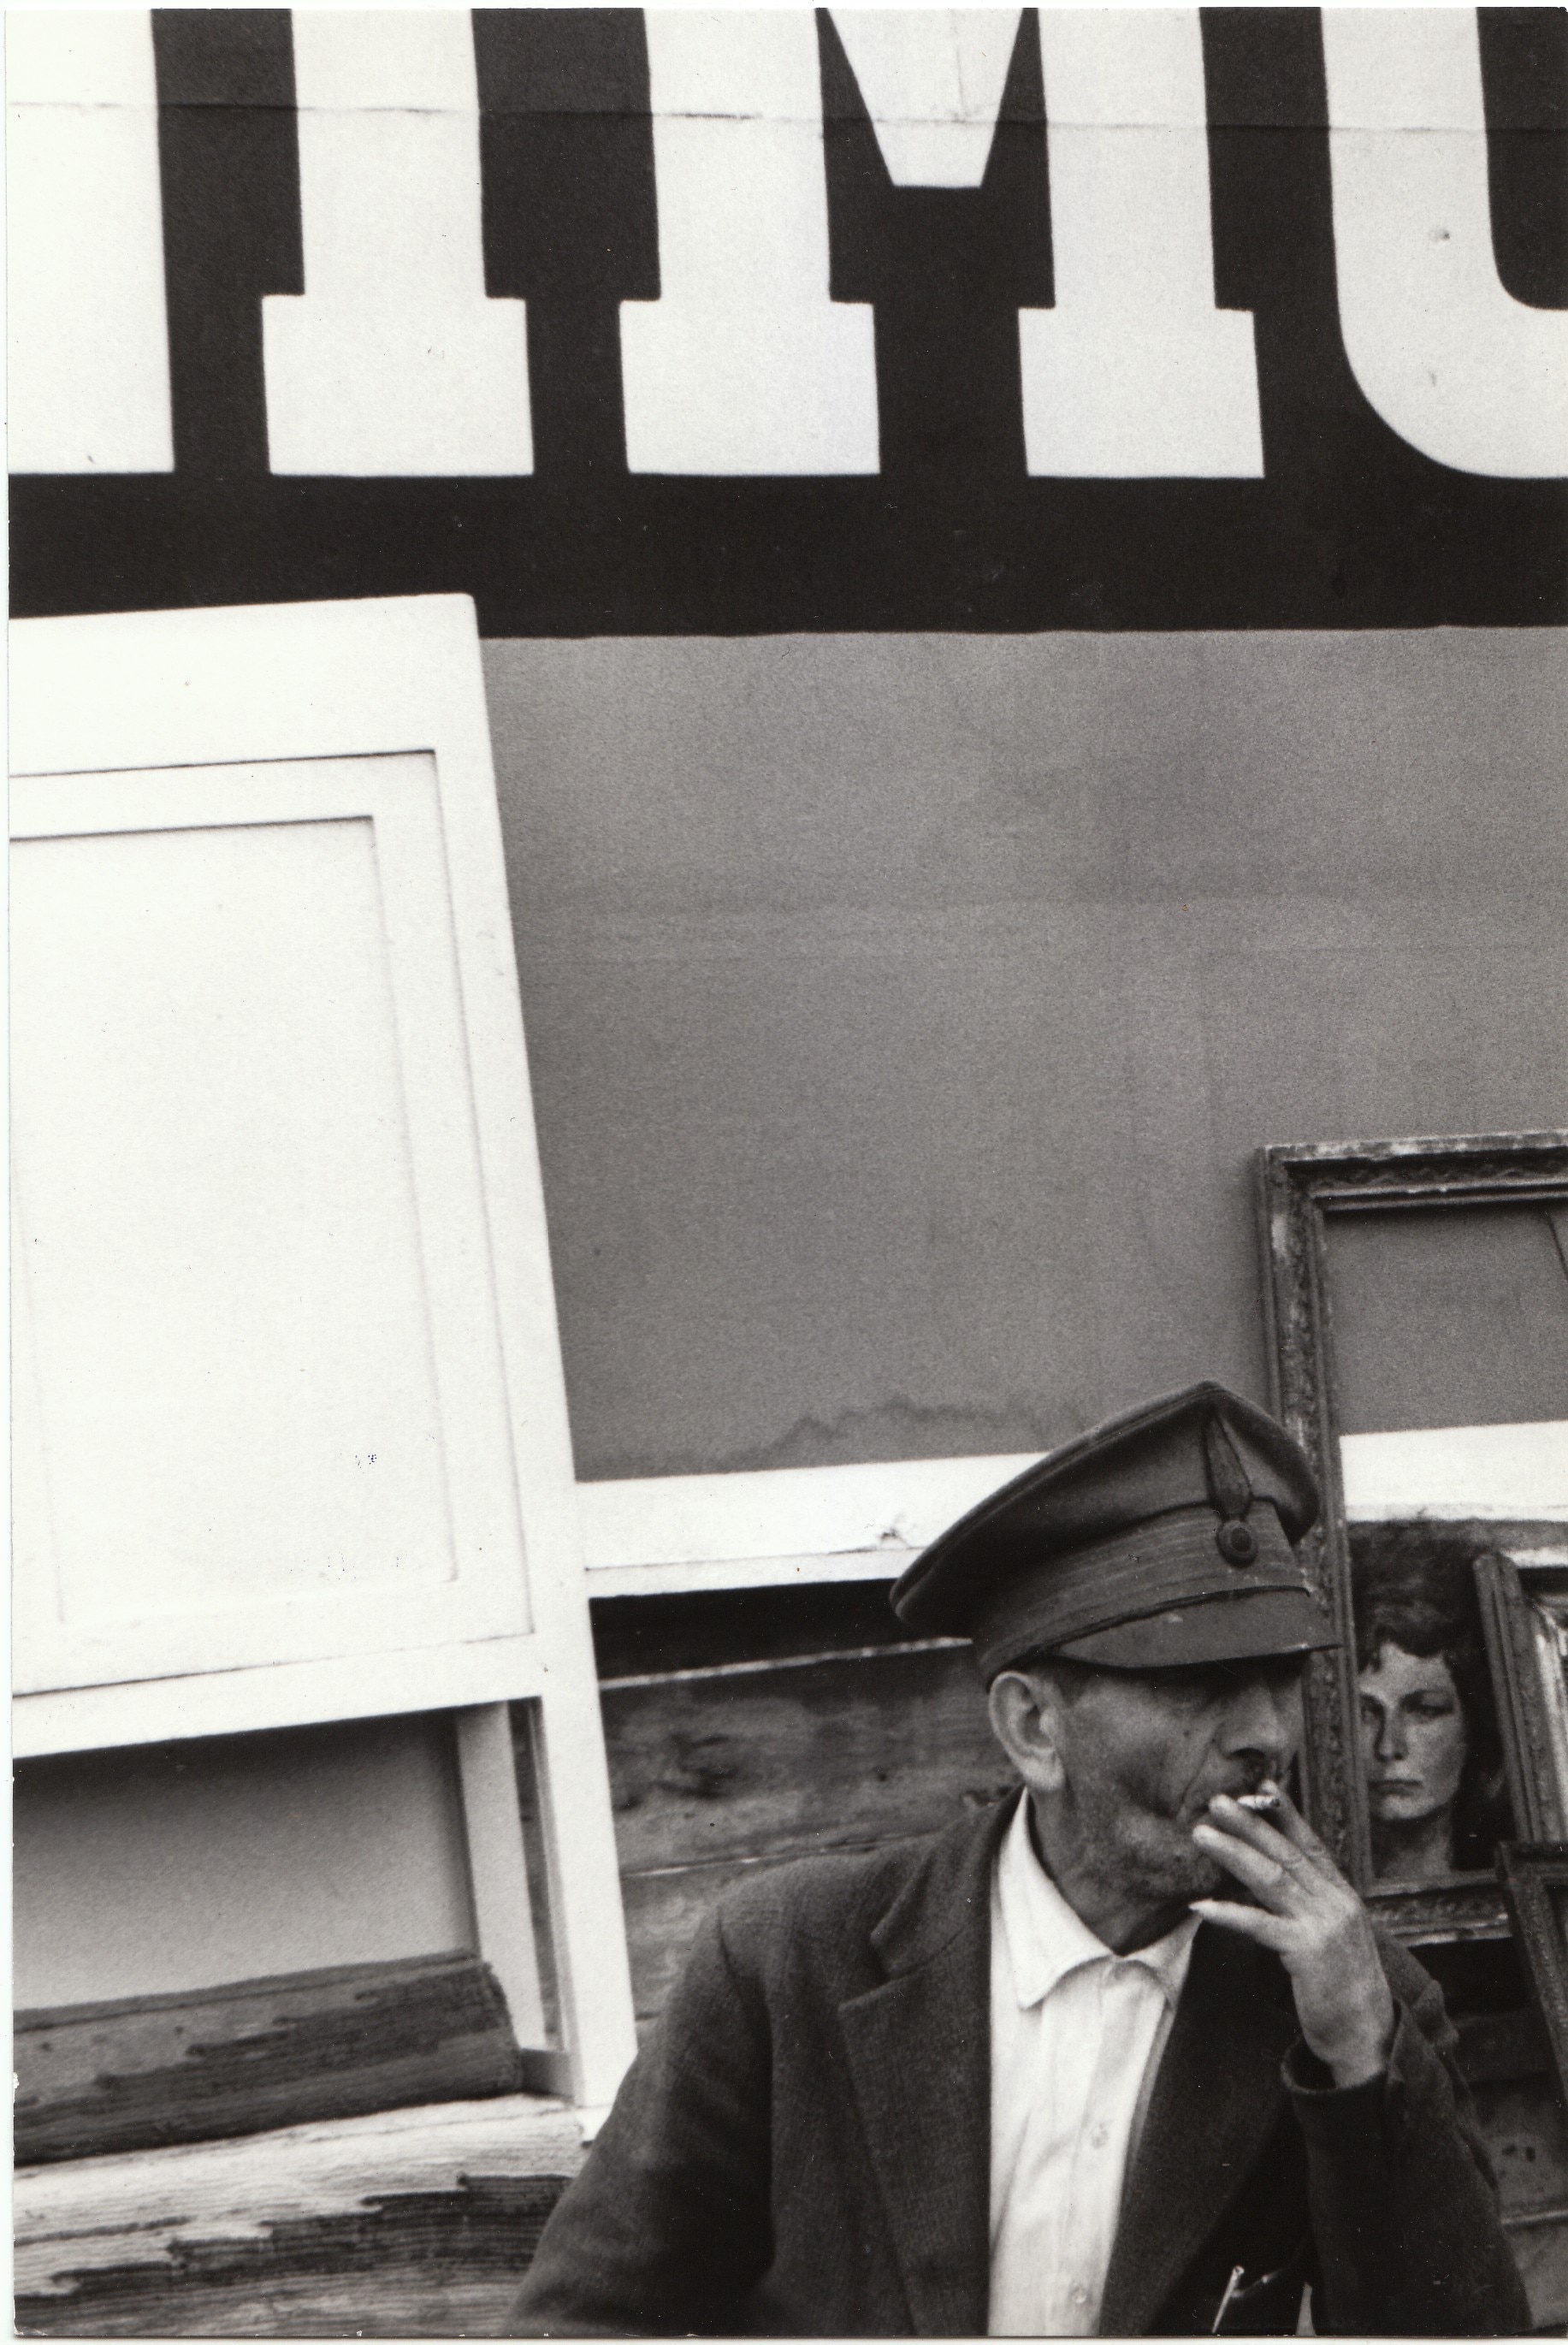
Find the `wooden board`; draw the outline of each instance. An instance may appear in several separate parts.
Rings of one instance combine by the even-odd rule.
[[[1568,2136],[1552,2082],[1544,2073],[1532,2076],[1472,2082],[1477,2115],[1497,2180],[1504,2225],[1529,2297],[1533,2326],[1561,2334],[1568,2321]]]
[[[764,1660],[796,1660],[803,1656],[911,1642],[910,1635],[890,1608],[886,1579],[840,1584],[738,1589],[637,1596],[632,1600],[603,1597],[591,1582],[591,1619],[598,1674],[602,1683],[625,1678]]]
[[[511,2098],[405,2110],[229,2142],[29,2169],[17,2178],[16,2315],[21,2334],[70,2336],[496,2335],[549,2209],[583,2157],[579,2122],[558,2100]]]
[[[550,2209],[582,2157],[576,2124],[559,2103],[504,2100],[413,2111],[141,2157],[106,2157],[25,2171],[17,2187],[17,2320],[21,2334],[43,2336],[447,2336],[501,2334],[508,2307]],[[1501,2175],[1508,2234],[1528,2286],[1535,2327],[1560,2331],[1568,2310],[1568,2220],[1549,2200],[1561,2178],[1561,2123],[1545,2096],[1511,2081],[1479,2087],[1478,2099]],[[1493,2046],[1492,2057],[1506,2068],[1514,2056]]]
[[[635,2014],[640,2035],[644,2035],[662,2010],[689,1954],[694,1931],[726,1894],[749,1874],[767,1868],[767,1860],[753,1860],[678,1867],[668,1871],[622,1876],[622,1897],[627,1926]]]
[[[102,2337],[142,2335],[307,2337],[493,2335],[502,2333],[506,2312],[566,2178],[517,2180],[480,2177],[448,2190],[377,2197],[358,2215],[307,2218],[270,2225],[264,2239],[216,2239],[177,2253],[171,2269],[127,2261],[85,2277],[66,2304],[18,2296],[15,2315],[20,2334]]]
[[[1479,2082],[1471,2088],[1499,2187],[1500,2201],[1505,2217],[1539,2218],[1552,2215],[1568,2224],[1568,2135],[1551,2084],[1545,2074],[1500,2082]]]
[[[46,2162],[230,2136],[408,2105],[515,2092],[522,2082],[521,2061],[501,1989],[486,1964],[461,1953],[303,1973],[198,1992],[21,2013],[16,2025],[16,2153],[19,2163]]]
[[[983,1698],[966,1647],[890,1645],[608,1680],[601,1688],[637,2018],[644,2023],[661,2009],[697,1924],[731,1886],[753,1871],[809,1853],[873,1847],[936,1831],[967,1807],[990,1803],[1014,1779],[990,1733]]]
[[[1561,2338],[1568,2325],[1568,2215],[1557,2214],[1505,2220],[1505,2228],[1530,2306],[1534,2332]]]
[[[761,1667],[750,1665],[604,1685],[602,1691],[619,1855],[623,1875],[678,1864],[858,1846],[936,1830],[969,1805],[987,1802],[1013,1776],[991,1734],[983,1697],[966,1649],[892,1650]]]

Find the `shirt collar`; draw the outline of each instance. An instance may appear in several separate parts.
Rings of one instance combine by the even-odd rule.
[[[1029,1801],[1026,1791],[1002,1843],[996,1862],[997,1898],[1018,2006],[1025,2009],[1044,2000],[1069,1972],[1096,1961],[1139,1965],[1155,1979],[1173,2009],[1184,1985],[1199,1917],[1189,1914],[1162,1938],[1128,1956],[1118,1955],[1095,1934],[1071,1907],[1045,1870],[1035,1851],[1029,1825]]]

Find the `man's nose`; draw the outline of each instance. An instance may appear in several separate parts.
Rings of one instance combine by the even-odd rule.
[[[1244,1680],[1238,1688],[1227,1714],[1225,1748],[1228,1755],[1239,1756],[1250,1751],[1261,1755],[1272,1773],[1281,1772],[1294,1754],[1300,1731],[1300,1690],[1299,1679],[1283,1680],[1260,1674]]]

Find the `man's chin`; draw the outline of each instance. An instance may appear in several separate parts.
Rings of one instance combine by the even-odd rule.
[[[1179,1828],[1172,1827],[1158,1849],[1147,1845],[1141,1852],[1144,1893],[1159,1902],[1185,1905],[1195,1900],[1237,1892],[1233,1877],[1193,1843]]]
[[[1233,1877],[1209,1860],[1195,1853],[1185,1864],[1179,1886],[1173,1893],[1179,1894],[1186,1903],[1198,1899],[1239,1894],[1239,1886]]]

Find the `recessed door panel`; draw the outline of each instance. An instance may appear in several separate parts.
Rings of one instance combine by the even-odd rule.
[[[528,1614],[493,1291],[432,760],[407,756],[18,782],[13,861],[14,1151],[18,1257],[18,1433],[32,1467],[18,1492],[22,1682],[35,1688],[525,1630]]]

